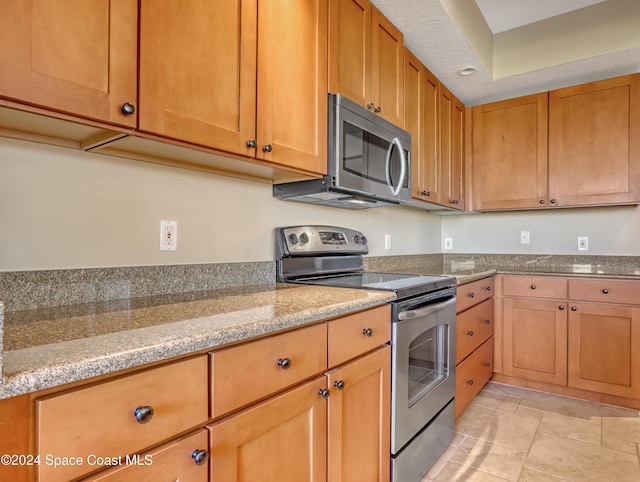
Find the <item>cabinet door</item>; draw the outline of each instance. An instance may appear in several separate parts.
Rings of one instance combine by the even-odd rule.
[[[335,482],[355,482],[388,481],[390,476],[390,346],[387,346],[328,373],[327,377],[331,393],[328,406],[328,480]]]
[[[493,337],[491,337],[462,362],[457,365],[456,370],[455,414],[456,418],[460,415],[491,377],[493,373],[493,346],[494,342]]]
[[[245,481],[263,481],[295,482],[308,481],[318,482],[326,481],[326,444],[327,402],[317,392],[327,387],[326,377],[320,377],[296,388],[292,389],[210,426],[210,480],[230,482]]]
[[[366,106],[373,101],[371,78],[371,24],[372,7],[369,0],[330,0],[329,43],[329,92],[342,94],[351,100],[361,105]]]
[[[374,112],[396,125],[404,128],[404,98],[403,91],[404,85],[403,81],[404,75],[404,56],[403,35],[391,22],[374,7],[372,11],[372,81]]]
[[[640,308],[602,304],[572,302],[569,314],[568,385],[572,387],[629,398],[640,398]]]
[[[640,200],[640,74],[636,74],[549,92],[549,183],[550,195],[556,205],[569,206],[636,202]]]
[[[405,128],[412,136],[412,197],[420,200],[438,203],[440,190],[439,182],[440,178],[438,128],[439,80],[405,47],[405,76],[404,80]]]
[[[257,158],[281,165],[316,174],[326,174],[327,162],[327,124],[328,110],[327,50],[328,8],[326,0],[299,0],[292,2],[273,0],[260,0],[259,7],[258,39]]]
[[[202,429],[196,433],[168,443],[161,446],[148,453],[137,456],[123,457],[121,466],[100,473],[95,476],[83,479],[87,482],[159,482],[163,481],[170,482],[180,481],[199,482],[208,482],[208,439],[206,430]]]
[[[475,210],[492,210],[541,207],[547,206],[547,147],[548,99],[547,92],[529,96],[472,107],[473,185],[473,205]]]
[[[128,102],[136,106],[137,32],[137,0],[97,0],[89,2],[82,0],[44,0],[22,1],[1,0],[0,5],[0,63],[3,67],[0,76],[0,96],[88,118],[131,127],[136,127],[136,115],[124,115],[121,110],[123,104]]]
[[[256,111],[256,30],[257,0],[221,0],[214,2],[206,0],[146,0],[141,2],[140,37],[140,130],[204,146],[253,157],[256,151],[245,144],[255,137]]]
[[[440,205],[460,209],[464,208],[463,192],[464,140],[464,106],[450,91],[440,84],[439,120],[440,148]]]
[[[567,301],[537,300],[504,297],[503,302],[503,342],[504,346],[503,359],[503,374],[512,376],[560,385],[566,385],[567,373]]]

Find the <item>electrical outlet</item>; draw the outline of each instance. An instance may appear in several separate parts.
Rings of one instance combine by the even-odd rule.
[[[444,249],[447,250],[452,250],[453,248],[453,243],[452,238],[448,237],[445,237],[444,240]]]
[[[530,244],[530,232],[528,231],[521,231],[520,236],[520,244]]]
[[[177,250],[177,221],[160,220],[160,251],[173,250]]]
[[[581,251],[587,251],[588,249],[588,237],[584,236],[585,237],[578,237],[578,250]]]
[[[391,234],[385,234],[385,250],[387,251],[391,250]]]

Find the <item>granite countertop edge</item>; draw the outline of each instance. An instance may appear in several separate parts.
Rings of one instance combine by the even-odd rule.
[[[259,307],[257,317],[242,320],[247,310],[237,312],[213,313],[209,316],[131,330],[44,345],[34,346],[12,351],[4,352],[4,384],[0,383],[0,399],[8,398],[55,387],[153,363],[193,354],[235,343],[300,327],[358,311],[386,304],[396,298],[393,292],[377,291],[347,290],[350,294],[341,289],[340,301],[333,300],[330,295],[325,304],[316,302],[312,308],[302,307],[298,310],[281,314],[268,314],[274,307]],[[328,288],[327,292],[337,289]]]

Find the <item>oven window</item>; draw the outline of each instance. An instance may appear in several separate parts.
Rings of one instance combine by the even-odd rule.
[[[409,407],[413,405],[448,377],[449,372],[448,361],[449,330],[447,325],[436,325],[416,337],[409,345],[409,379],[408,383]]]

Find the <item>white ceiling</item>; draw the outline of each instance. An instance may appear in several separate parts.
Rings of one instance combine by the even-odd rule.
[[[605,1],[606,0],[519,0],[475,0],[490,29],[494,34],[533,23]]]
[[[404,33],[406,46],[467,106],[633,73],[640,72],[640,0],[371,0],[374,5]],[[457,72],[468,65],[478,69],[474,75],[462,76]]]

